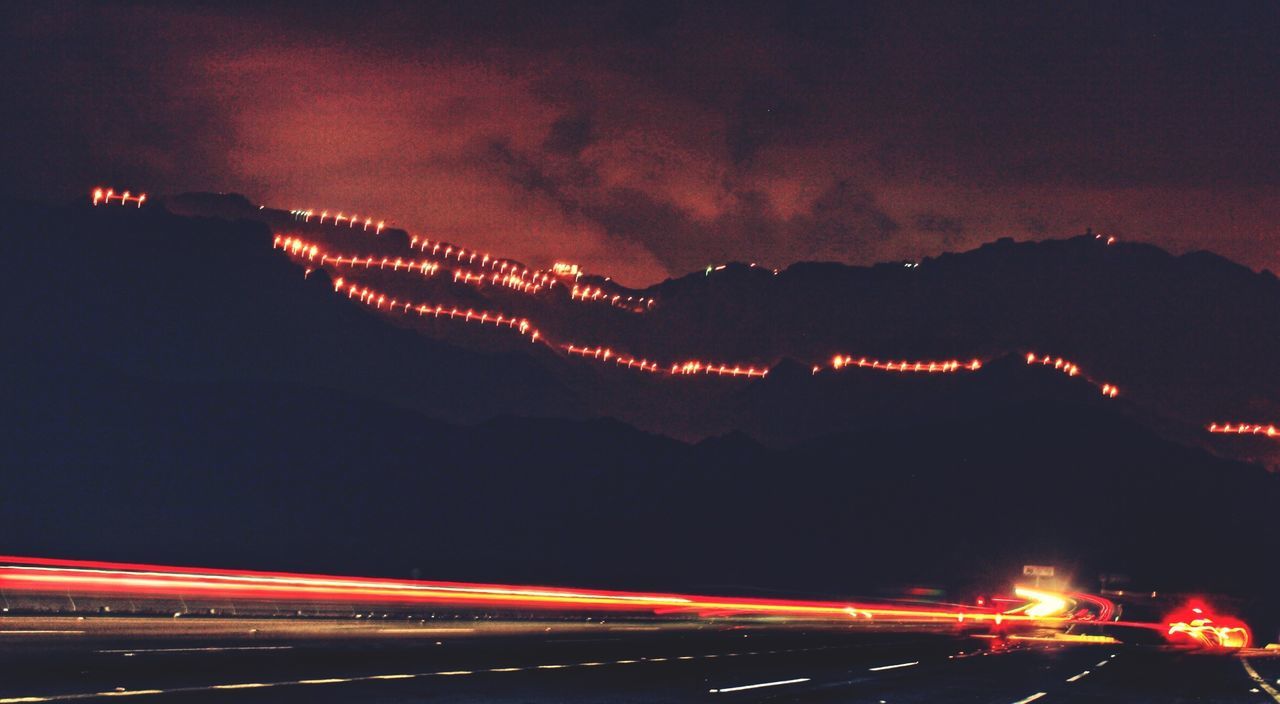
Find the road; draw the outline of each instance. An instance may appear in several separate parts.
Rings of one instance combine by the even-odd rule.
[[[1247,658],[1168,651],[1160,648],[1017,641],[993,651],[994,640],[923,633],[754,628],[662,624],[534,622],[416,622],[315,620],[165,619],[44,617],[0,620],[0,703],[127,700],[145,702],[363,702],[395,704],[414,702],[893,702],[965,702],[1003,704],[1038,702],[1224,702],[1279,703],[1280,657],[1259,653]]]

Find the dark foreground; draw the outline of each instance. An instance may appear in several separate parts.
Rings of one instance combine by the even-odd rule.
[[[598,623],[329,621],[170,620],[45,618],[0,620],[0,703],[130,699],[145,702],[727,702],[770,701],[902,703],[921,702],[1027,703],[1032,702],[1279,702],[1280,659],[1261,652],[1244,657],[1172,652],[1152,647],[1063,644],[1025,639],[994,648],[995,640],[920,633],[845,632]]]

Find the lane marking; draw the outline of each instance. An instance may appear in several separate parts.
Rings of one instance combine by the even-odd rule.
[[[609,662],[588,662],[569,664],[553,664],[538,666],[504,667],[473,671],[469,670],[426,672],[406,674],[363,675],[343,678],[321,678],[315,679],[185,686],[166,689],[156,689],[56,694],[44,696],[28,696],[0,698],[0,704],[34,704],[46,702],[58,702],[75,701],[113,696],[134,696],[195,693],[212,691],[328,684],[465,675],[483,673],[514,672],[535,669],[553,669],[666,661],[672,658],[654,658],[650,659],[626,659]],[[809,681],[809,677],[798,679],[719,689],[712,692],[729,692]],[[839,646],[819,646],[817,647],[788,649],[775,652],[808,652],[832,649]],[[706,654],[701,657],[725,657],[760,654],[754,651],[749,653]],[[290,648],[295,646],[245,646],[240,649],[285,647]],[[206,650],[207,649],[155,649],[173,651]],[[129,655],[139,651],[119,650],[120,654]],[[675,659],[693,659],[698,656],[681,656]],[[55,631],[62,634],[68,631]]]
[[[169,653],[247,651],[278,650],[294,649],[294,646],[282,645],[284,646],[236,646],[214,647],[168,648],[144,649],[114,649],[94,650],[98,654],[117,654],[132,655],[138,653]]]
[[[810,681],[810,678],[796,678],[794,679],[782,680],[723,688],[714,688],[709,690],[710,693],[726,693],[747,690],[801,683]]]
[[[1043,697],[1048,694],[1045,692],[1039,692],[1013,703],[1014,704],[1028,704]]]
[[[1246,658],[1240,658],[1241,663],[1246,672],[1254,682],[1275,701],[1280,704],[1280,692],[1269,684],[1256,670]],[[1280,679],[1276,681],[1280,684]]]
[[[1090,669],[1084,671],[1065,680],[1068,683],[1077,681],[1091,673]]]
[[[902,663],[869,668],[869,671],[875,672],[900,668],[903,668],[918,665],[920,661],[914,661],[912,662]]]
[[[407,627],[405,628],[379,628],[376,632],[383,633],[402,633],[425,634],[458,633],[463,633],[476,632],[475,628],[426,627],[419,627],[417,628]]]

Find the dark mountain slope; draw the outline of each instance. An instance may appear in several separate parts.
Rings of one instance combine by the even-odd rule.
[[[546,374],[533,358],[511,354],[478,354],[387,325],[353,303],[334,296],[323,272],[303,282],[300,271],[269,251],[270,234],[258,223],[175,217],[160,209],[55,209],[11,203],[5,223],[6,334],[22,344],[6,345],[4,353],[11,369],[21,369],[21,376],[45,379],[82,365],[111,369],[141,379],[275,383],[341,391],[354,396],[383,400],[456,421],[474,421],[500,414],[578,416],[585,412],[570,392]]]
[[[798,264],[779,273],[738,263],[694,274],[630,294],[655,297],[657,304],[640,315],[606,305],[570,302],[565,285],[531,296],[497,286],[458,286],[451,272],[469,265],[444,258],[442,276],[424,277],[391,272],[343,270],[356,281],[396,295],[528,317],[554,343],[598,346],[670,364],[691,359],[772,366],[787,358],[799,361],[796,370],[829,365],[835,353],[883,359],[1014,359],[1028,351],[1067,358],[1098,384],[1116,384],[1129,414],[1169,438],[1280,467],[1280,443],[1268,439],[1209,436],[1204,429],[1211,422],[1275,423],[1280,407],[1280,284],[1270,272],[1257,273],[1206,252],[1176,257],[1155,247],[1083,237],[1034,243],[996,242],[968,252],[927,259],[914,266],[853,267],[827,263]],[[994,399],[1028,398],[1044,391],[1043,385],[991,390],[947,382],[890,380],[810,383],[796,374],[780,374],[790,382],[716,384],[671,380],[657,382],[580,360],[564,364],[538,353],[549,371],[595,414],[616,417],[649,430],[691,440],[740,429],[777,446],[869,420],[933,418],[932,413],[989,408]],[[301,221],[279,211],[255,209],[243,197],[194,195],[172,199],[187,211],[256,218],[281,233],[301,236],[339,253],[429,257],[408,248],[412,235],[392,228],[377,236],[355,228]],[[495,337],[439,326],[420,330],[475,349],[533,351],[537,346],[503,346]]]

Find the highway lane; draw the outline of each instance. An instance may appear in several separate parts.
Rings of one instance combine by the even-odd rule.
[[[621,624],[611,632],[607,623],[559,631],[550,623],[492,624],[466,635],[435,632],[417,637],[349,638],[325,630],[332,624],[288,624],[300,634],[244,637],[239,625],[221,637],[182,635],[170,638],[105,635],[92,624],[74,629],[75,619],[44,619],[47,628],[1,630],[84,630],[85,634],[0,633],[0,702],[114,701],[197,702],[574,702],[966,702],[1004,704],[1039,702],[1274,702],[1248,669],[1273,682],[1280,676],[1280,658],[1258,654],[1247,658],[1171,652],[1154,648],[1021,642],[992,651],[992,640],[930,634],[751,629],[673,629]],[[371,633],[385,624],[363,624]]]

